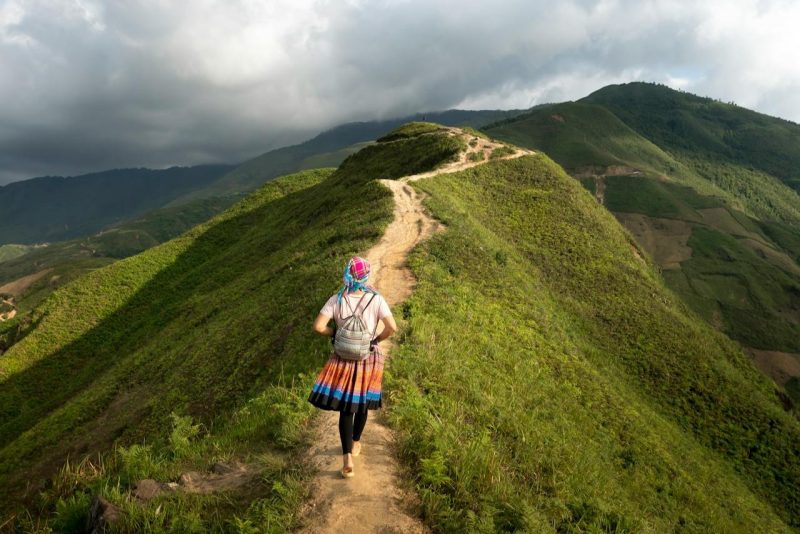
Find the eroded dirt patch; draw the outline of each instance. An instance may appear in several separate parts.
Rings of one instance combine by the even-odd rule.
[[[692,250],[687,244],[688,240],[691,235],[691,227],[687,222],[673,219],[650,217],[642,214],[632,213],[614,212],[615,217],[632,233],[639,244],[654,260],[663,269],[679,269],[681,262],[691,258]]]
[[[787,381],[793,377],[800,377],[800,354],[776,351],[762,350],[758,349],[748,348],[747,351],[751,356],[756,367],[769,376],[777,383],[783,386]]]
[[[0,294],[9,294],[13,296],[18,297],[34,283],[43,277],[53,269],[48,268],[33,274],[21,277],[0,287]]]

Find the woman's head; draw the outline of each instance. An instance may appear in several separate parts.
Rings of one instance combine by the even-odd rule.
[[[371,270],[370,263],[365,259],[358,256],[354,256],[349,260],[345,266],[343,276],[343,286],[339,293],[339,299],[346,292],[355,292],[359,290],[372,290],[372,288],[366,285],[370,275]]]

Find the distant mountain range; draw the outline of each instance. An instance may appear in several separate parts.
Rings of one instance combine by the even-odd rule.
[[[164,205],[186,193],[209,184],[233,168],[227,165],[204,165],[193,167],[174,167],[163,170],[139,169],[118,169],[68,178],[58,177],[44,177],[16,182],[0,187],[0,244],[27,244],[58,241],[91,234],[116,223],[122,222]]]
[[[424,117],[449,125],[478,126],[515,115],[520,112],[495,110],[477,111],[450,110],[381,121],[348,123],[329,130],[301,144],[270,151],[238,165],[208,165],[192,167],[174,167],[166,170],[134,169],[111,170],[68,178],[58,177],[44,177],[15,182],[0,188],[0,244],[26,244],[59,241],[93,234],[112,225],[121,223],[157,208],[180,205],[198,199],[229,196],[251,191],[274,177],[308,168],[336,166],[363,143],[371,141],[401,124]]]

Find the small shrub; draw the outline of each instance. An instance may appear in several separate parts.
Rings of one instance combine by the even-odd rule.
[[[56,506],[55,518],[53,522],[53,529],[57,532],[82,532],[86,524],[91,503],[91,496],[86,493],[78,493],[65,498],[61,498],[57,501]]]
[[[200,424],[192,424],[192,418],[189,416],[179,416],[173,412],[170,415],[173,427],[169,437],[170,446],[173,456],[177,458],[182,458],[188,456],[191,450],[191,441],[196,438],[200,431]]]
[[[158,457],[153,451],[150,445],[143,445],[135,444],[128,447],[120,447],[117,452],[121,462],[121,472],[128,481],[138,480],[151,477],[163,463],[163,459]]]

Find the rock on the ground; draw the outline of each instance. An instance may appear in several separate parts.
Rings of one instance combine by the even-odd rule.
[[[183,473],[180,478],[179,483],[185,490],[190,492],[194,491],[198,491],[198,486],[202,486],[203,475],[196,471],[188,471],[190,472]]]
[[[101,496],[96,496],[91,505],[86,527],[86,532],[92,534],[100,534],[108,531],[112,525],[118,521],[122,513],[120,509]]]
[[[217,462],[212,465],[211,470],[213,473],[222,475],[233,472],[235,469],[234,467],[225,463]]]
[[[136,498],[142,501],[149,501],[162,491],[169,490],[173,490],[169,485],[160,483],[152,479],[145,479],[137,482],[134,488],[133,493]]]

